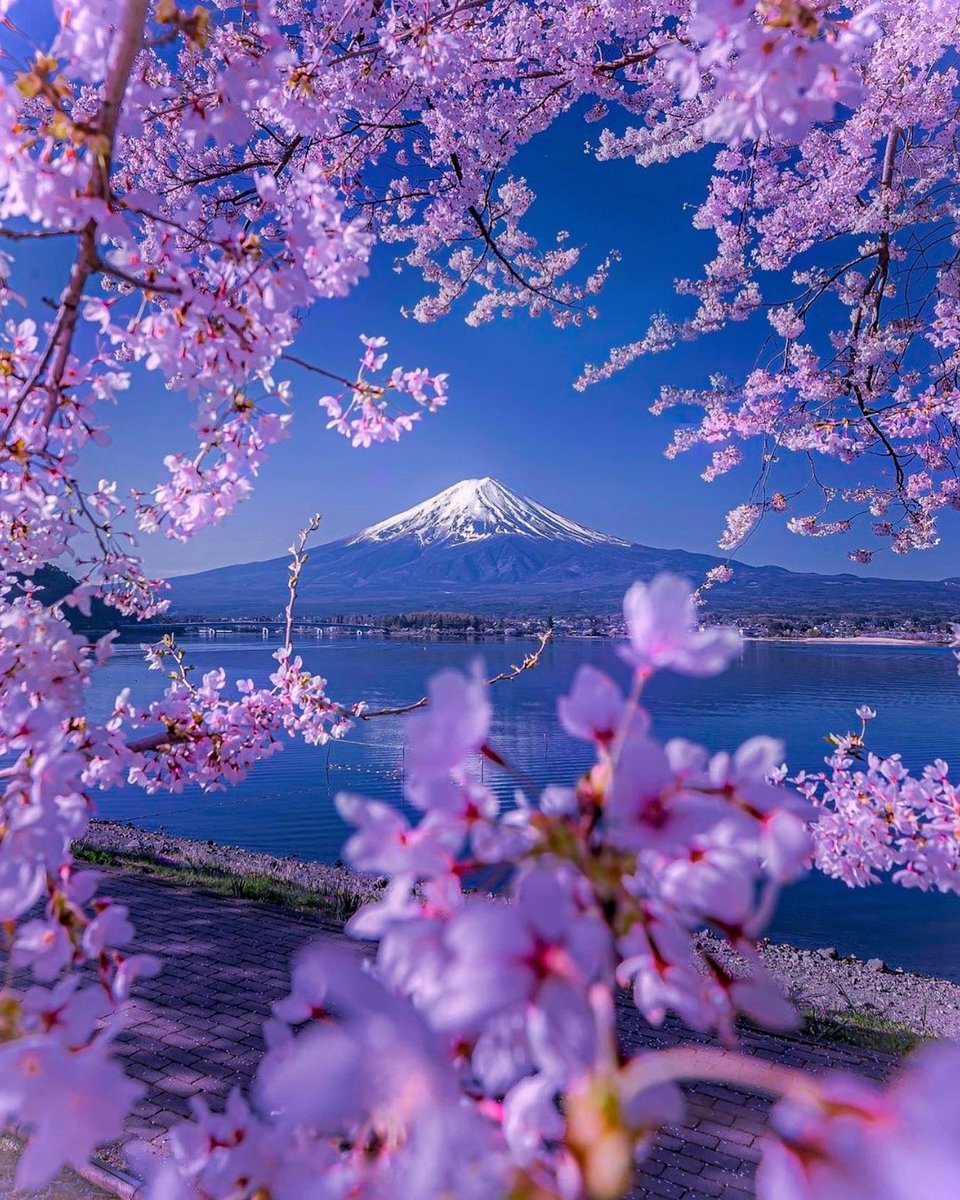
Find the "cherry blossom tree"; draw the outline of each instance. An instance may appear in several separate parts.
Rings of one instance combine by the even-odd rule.
[[[751,499],[730,511],[720,547],[734,551],[766,514],[784,514],[792,533],[814,537],[853,533],[863,540],[848,556],[856,563],[870,562],[877,539],[898,554],[938,544],[937,514],[960,506],[957,472],[958,325],[957,116],[960,94],[954,49],[960,36],[960,11],[951,0],[885,1],[860,9],[857,35],[872,40],[855,82],[841,72],[821,106],[806,92],[800,118],[791,104],[773,116],[765,108],[771,91],[780,103],[815,64],[789,70],[775,52],[738,41],[736,17],[755,6],[722,3],[696,6],[728,25],[723,45],[735,47],[741,71],[758,64],[757,86],[743,90],[720,79],[711,96],[711,113],[704,119],[704,96],[695,67],[678,96],[668,89],[638,127],[602,132],[596,146],[600,159],[630,158],[645,166],[700,149],[712,137],[732,142],[718,153],[707,197],[694,216],[694,226],[715,233],[718,250],[700,278],[678,281],[677,292],[693,302],[692,314],[680,320],[658,313],[638,340],[613,350],[604,364],[586,368],[577,386],[588,387],[645,356],[739,323],[752,322],[758,350],[755,367],[742,380],[713,376],[701,391],[664,387],[653,412],[694,405],[704,415],[678,429],[667,453],[673,457],[700,445],[713,451],[702,478],[709,481],[743,463],[752,443],[758,447],[756,481]],[[806,483],[783,484],[777,463],[798,454],[810,464]],[[772,5],[781,20],[817,20],[821,5]],[[688,51],[675,47],[664,68],[671,78],[690,62]],[[805,55],[805,46],[782,44],[783,54]],[[833,116],[834,101],[850,106],[842,120]],[[831,51],[843,55],[842,36]]]
[[[412,316],[429,321],[463,305],[472,324],[519,309],[566,326],[587,319],[613,260],[587,264],[565,237],[541,246],[525,225],[533,193],[510,166],[518,150],[565,112],[580,108],[602,125],[597,154],[650,161],[720,143],[716,174],[700,222],[717,228],[721,247],[704,280],[682,286],[700,305],[686,326],[658,319],[639,346],[616,352],[596,378],[640,353],[770,307],[783,361],[692,399],[707,410],[696,439],[719,443],[711,474],[734,465],[742,436],[849,463],[878,452],[889,476],[833,498],[870,509],[899,550],[931,543],[934,514],[953,500],[955,352],[955,6],[950,2],[830,5],[789,0],[546,0],[219,0],[190,10],[173,0],[52,0],[53,40],[37,35],[31,0],[0,0],[0,236],[0,301],[6,311],[0,362],[0,781],[0,930],[8,962],[30,985],[0,990],[0,1118],[27,1134],[18,1181],[31,1188],[115,1135],[138,1091],[109,1053],[130,987],[160,964],[134,952],[128,917],[70,857],[100,790],[130,779],[148,790],[227,786],[294,735],[316,744],[341,734],[363,707],[335,702],[284,641],[268,688],[210,671],[196,684],[171,639],[150,649],[150,664],[172,676],[161,699],[145,706],[124,692],[105,721],[86,714],[86,685],[111,653],[111,635],[90,646],[67,619],[96,597],[129,617],[163,612],[163,584],[142,570],[135,533],[183,539],[230,516],[292,424],[292,367],[324,381],[318,401],[334,430],[360,448],[405,434],[447,400],[444,372],[389,367],[383,338],[365,336],[355,372],[303,358],[296,337],[303,313],[362,284],[375,242],[389,242],[426,285]],[[684,1050],[622,1060],[613,1022],[613,990],[623,985],[651,1023],[670,1010],[733,1045],[741,1016],[780,1029],[796,1022],[754,949],[782,888],[802,872],[811,852],[808,789],[771,782],[781,750],[762,736],[717,756],[685,740],[657,743],[640,696],[655,670],[714,675],[737,649],[730,631],[698,631],[690,590],[669,576],[627,593],[631,693],[586,667],[557,706],[561,722],[596,751],[591,771],[504,811],[464,764],[475,751],[509,769],[488,739],[491,700],[480,675],[437,676],[426,707],[408,718],[410,799],[420,821],[356,797],[341,797],[353,863],[391,878],[385,899],[354,918],[352,932],[380,941],[375,971],[315,947],[295,963],[291,995],[276,1007],[254,1092],[185,1126],[149,1184],[153,1196],[258,1200],[348,1197],[618,1197],[658,1126],[677,1115],[679,1078],[736,1080],[779,1098],[757,1186],[762,1197],[908,1197],[919,1158],[932,1194],[958,1191],[956,1048],[929,1047],[888,1090],[845,1078],[819,1080],[732,1054]],[[77,465],[141,370],[195,401],[194,444],[165,460],[166,477],[128,499],[110,479],[85,488]],[[62,247],[64,278],[50,309],[29,310],[18,293],[18,263],[38,239]],[[510,902],[465,892],[464,878],[487,863],[510,869]],[[49,562],[69,563],[79,582],[61,602],[49,603],[33,578]],[[736,978],[694,939],[703,923],[717,930],[750,970]],[[764,511],[788,508],[789,497],[763,491],[731,519],[730,544]],[[811,311],[840,306],[827,357],[803,340]],[[765,269],[794,273],[798,296],[767,302],[755,277]],[[843,263],[833,271],[800,262],[813,246],[837,244]],[[305,556],[303,539],[292,548],[291,607]],[[829,529],[816,515],[795,518],[804,533]]]

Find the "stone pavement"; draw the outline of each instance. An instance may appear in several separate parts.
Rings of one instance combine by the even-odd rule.
[[[126,1140],[143,1139],[162,1151],[170,1127],[189,1114],[189,1097],[202,1096],[216,1109],[232,1087],[249,1083],[264,1048],[260,1028],[272,1002],[287,992],[289,963],[301,944],[318,936],[347,941],[335,927],[284,909],[197,891],[107,868],[102,890],[128,906],[137,929],[137,950],[157,954],[165,963],[158,977],[138,982],[127,1029],[120,1036],[118,1047],[132,1076],[145,1082],[150,1090],[127,1121]],[[752,1179],[768,1104],[758,1096],[722,1085],[704,1084],[689,1088],[684,1126],[662,1133],[639,1173],[632,1200],[745,1200],[753,1196]],[[892,1059],[864,1051],[757,1033],[745,1037],[746,1048],[759,1056],[820,1071],[836,1065],[878,1078],[890,1070]],[[619,1016],[624,1041],[631,1049],[696,1041],[676,1023],[652,1031],[633,1009],[624,1004]],[[105,1160],[122,1167],[122,1145],[106,1153]]]

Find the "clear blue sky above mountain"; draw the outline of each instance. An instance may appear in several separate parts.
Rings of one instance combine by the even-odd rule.
[[[450,403],[399,442],[362,451],[325,429],[326,417],[315,404],[319,380],[294,369],[296,412],[293,438],[274,449],[254,495],[229,523],[182,546],[155,536],[141,545],[150,570],[174,574],[282,554],[305,517],[317,509],[325,515],[320,540],[332,540],[412,505],[462,478],[488,475],[582,523],[645,544],[714,552],[726,509],[746,499],[756,470],[755,460],[711,485],[698,478],[706,457],[690,453],[671,463],[662,456],[675,422],[647,411],[662,384],[701,385],[718,370],[735,376],[754,365],[759,339],[741,326],[664,355],[644,359],[612,380],[578,394],[571,385],[585,362],[602,360],[610,346],[636,338],[654,311],[684,312],[687,301],[673,295],[673,279],[694,274],[713,248],[713,237],[690,227],[691,208],[704,196],[711,154],[643,170],[630,163],[598,163],[582,150],[593,129],[571,115],[521,153],[516,165],[538,192],[532,224],[545,241],[566,228],[592,264],[614,246],[623,254],[599,300],[600,318],[565,332],[523,316],[475,329],[465,326],[464,309],[433,325],[419,325],[399,312],[421,294],[418,275],[393,272],[391,247],[378,248],[369,277],[348,300],[321,304],[306,318],[297,352],[344,375],[355,369],[361,332],[389,337],[392,364],[423,365],[450,374]],[[86,477],[117,477],[124,487],[149,485],[164,476],[163,455],[191,446],[192,405],[182,394],[167,392],[158,377],[138,369],[132,391],[111,415],[113,445],[94,451],[84,468]],[[745,561],[832,572],[851,570],[845,551],[865,540],[800,539],[770,520],[737,555]],[[899,560],[884,550],[863,573],[931,578],[960,573],[960,526],[955,515],[944,524],[944,546]],[[45,246],[22,261],[15,279],[29,300],[57,293],[66,264]],[[786,463],[787,480],[804,478],[803,463]]]

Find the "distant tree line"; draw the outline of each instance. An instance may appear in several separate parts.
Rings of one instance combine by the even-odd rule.
[[[462,612],[424,611],[411,613],[395,614],[375,619],[385,629],[410,629],[433,628],[461,632],[471,631],[480,632],[500,629],[503,624],[503,620]]]

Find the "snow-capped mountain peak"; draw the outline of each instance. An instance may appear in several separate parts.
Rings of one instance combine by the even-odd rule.
[[[460,481],[418,505],[363,530],[349,541],[350,545],[367,542],[380,543],[413,537],[422,546],[437,544],[457,545],[503,535],[569,541],[584,545],[629,546],[628,542],[603,534],[574,522],[524,496],[515,493],[492,477]]]

